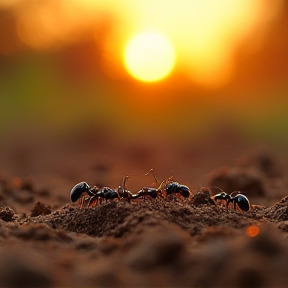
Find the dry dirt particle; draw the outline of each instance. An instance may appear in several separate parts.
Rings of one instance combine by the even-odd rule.
[[[11,208],[7,207],[0,207],[0,219],[1,219],[7,222],[15,220],[14,219],[14,214],[15,214],[13,210]]]

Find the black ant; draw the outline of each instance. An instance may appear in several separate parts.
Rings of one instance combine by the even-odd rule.
[[[108,187],[104,187],[100,189],[99,187],[95,186],[92,188],[85,182],[81,182],[75,185],[72,189],[70,194],[70,198],[72,202],[77,202],[75,201],[80,200],[80,207],[82,208],[87,200],[89,200],[87,206],[88,207],[97,205],[99,198],[101,203],[102,198],[103,199],[108,200],[119,199],[125,199],[129,202],[132,197],[132,193],[128,190],[125,187],[127,179],[131,176],[125,176],[123,179],[122,184],[115,190]]]
[[[213,196],[214,200],[226,200],[226,208],[228,208],[229,204],[232,203],[233,203],[233,207],[235,211],[237,207],[236,205],[236,203],[241,210],[246,212],[250,210],[250,203],[247,197],[244,195],[239,191],[235,191],[230,194],[230,195],[223,191],[220,193]]]
[[[153,194],[154,197],[150,196],[155,199],[158,195],[163,197],[163,193],[166,192],[166,196],[172,195],[173,194],[180,195],[185,198],[188,198],[190,195],[190,188],[185,185],[180,184],[177,182],[172,181],[173,176],[171,176],[165,181],[160,182],[157,178],[155,174],[153,169],[150,169],[148,173],[144,174],[147,175],[151,172],[153,176],[156,184],[160,183],[159,187],[157,189],[151,188],[143,188],[136,194],[141,193],[145,195],[149,195],[149,196]]]
[[[99,202],[97,201],[94,205],[95,200],[97,200],[98,200],[98,198],[107,200],[120,199],[124,199],[128,201],[129,203],[132,196],[133,194],[128,190],[126,188],[126,182],[130,176],[125,176],[123,179],[122,184],[115,190],[108,187],[104,187],[99,191],[100,190],[94,192],[96,192],[93,196],[92,195],[88,203],[88,207],[93,206],[94,206]]]
[[[190,195],[190,190],[187,186],[180,184],[177,182],[172,181],[172,176],[165,181],[160,182],[155,175],[153,169],[144,175],[147,175],[152,172],[156,184],[160,184],[158,188],[143,187],[140,191],[133,195],[130,191],[126,189],[126,182],[130,176],[126,176],[124,177],[121,185],[115,190],[108,187],[104,187],[100,189],[99,187],[95,186],[91,188],[86,182],[81,182],[75,185],[72,189],[70,195],[71,201],[75,202],[79,200],[81,209],[88,200],[87,207],[96,206],[94,205],[98,204],[99,199],[101,204],[102,199],[108,200],[119,199],[126,199],[129,203],[132,199],[136,199],[140,197],[146,198],[148,196],[155,200],[158,196],[164,198],[164,191],[167,196],[175,194],[180,195],[185,198],[188,198]]]
[[[132,196],[132,199],[136,199],[140,197],[146,198],[146,196],[148,196],[154,199],[157,198],[158,194],[159,194],[159,190],[157,188],[143,187],[142,189]]]
[[[190,196],[190,190],[188,186],[180,184],[177,182],[171,182],[172,178],[168,178],[168,180],[164,184],[164,188],[165,190],[167,195],[178,194],[180,194],[182,197],[187,198]]]
[[[158,196],[163,197],[161,189],[158,188],[144,187],[142,189],[132,196],[132,199],[136,199],[140,197],[142,197],[144,200],[148,196],[153,199],[157,198]],[[152,173],[154,177],[156,184],[160,181],[156,178],[156,177],[154,173],[153,169],[151,169],[144,175],[146,176],[150,173]]]
[[[99,190],[100,189],[96,186],[94,186],[90,191],[94,188],[94,195],[90,197],[89,201],[88,202],[87,207],[92,207],[98,204],[99,199],[101,204],[102,200],[103,199],[107,200],[106,201],[115,199],[119,198],[119,194],[114,190],[108,187],[104,187]]]

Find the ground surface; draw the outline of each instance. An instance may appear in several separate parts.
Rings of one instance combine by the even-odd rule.
[[[231,143],[219,153],[210,152],[204,144],[184,145],[178,149],[164,150],[136,145],[124,149],[125,145],[104,152],[98,147],[98,155],[91,138],[84,150],[76,148],[48,151],[29,150],[13,151],[14,158],[2,155],[3,164],[0,180],[0,287],[288,287],[288,203],[286,158],[260,149],[248,153],[245,145],[233,150]],[[71,187],[82,180],[92,185],[106,185],[116,188],[123,176],[131,173],[133,168],[144,173],[152,167],[168,177],[172,168],[175,181],[188,185],[194,193],[189,199],[175,198],[136,200],[129,203],[123,200],[103,203],[92,208],[81,209],[76,205],[72,205],[69,198]],[[220,191],[217,186],[227,192],[241,190],[251,201],[251,209],[247,213],[224,208],[210,198]],[[127,185],[134,194],[143,186],[153,186],[153,178],[135,177]],[[226,142],[213,139],[213,144],[224,147]],[[25,176],[28,170],[30,177]]]

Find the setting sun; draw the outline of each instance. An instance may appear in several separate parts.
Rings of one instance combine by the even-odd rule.
[[[166,77],[172,70],[174,66],[175,60],[175,54],[174,49],[172,45],[168,39],[164,35],[154,32],[144,32],[137,35],[130,39],[125,48],[123,58],[124,56],[124,63],[125,67],[130,75],[135,78],[141,81],[148,82],[153,82],[158,81]]]

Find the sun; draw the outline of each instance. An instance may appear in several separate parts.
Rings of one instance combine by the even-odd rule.
[[[136,35],[129,40],[125,47],[123,57],[124,65],[128,73],[133,77],[138,80],[146,82],[154,82],[159,81],[168,76],[172,70],[174,66],[175,62],[175,52],[173,46],[169,40],[163,35],[157,32],[143,32]]]

